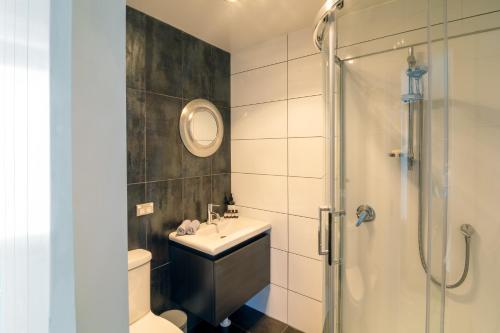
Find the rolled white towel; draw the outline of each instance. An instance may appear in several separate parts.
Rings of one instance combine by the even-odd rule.
[[[188,227],[186,231],[188,235],[192,235],[196,234],[196,233],[200,226],[200,222],[197,220],[192,220]]]
[[[187,234],[188,229],[191,224],[191,221],[189,220],[184,220],[177,229],[177,236],[182,236]]]

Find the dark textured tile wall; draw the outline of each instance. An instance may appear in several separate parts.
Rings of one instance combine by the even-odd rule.
[[[171,306],[169,298],[170,290],[168,236],[184,218],[205,220],[207,216],[206,208],[208,203],[223,204],[224,194],[230,192],[230,54],[177,29],[127,6],[127,33],[126,37],[127,117],[128,221],[129,250],[143,248],[152,252],[151,294],[152,310],[158,314]],[[179,117],[183,106],[194,98],[207,98],[215,104],[223,116],[225,129],[223,144],[217,153],[207,159],[194,156],[183,146],[179,133]],[[135,212],[137,203],[154,202],[155,211],[152,215],[137,217]]]

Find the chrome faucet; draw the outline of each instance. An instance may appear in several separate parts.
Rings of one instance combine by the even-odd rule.
[[[215,207],[219,207],[219,205],[209,204],[208,205],[208,214],[207,225],[213,224],[216,226],[217,232],[218,234],[219,232],[219,228],[218,224],[221,220],[221,218],[219,214],[212,209]],[[213,220],[214,215],[217,220],[217,222],[214,222],[214,218]]]

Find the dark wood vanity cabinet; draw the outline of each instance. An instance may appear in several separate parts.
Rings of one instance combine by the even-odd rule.
[[[172,300],[192,313],[215,326],[242,306],[253,296],[270,283],[270,235],[264,233],[214,257],[205,254],[173,242],[170,243],[172,266]]]

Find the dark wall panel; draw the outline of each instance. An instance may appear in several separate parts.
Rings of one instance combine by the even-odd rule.
[[[126,39],[127,73],[127,140],[129,249],[144,248],[152,252],[152,297],[153,309],[157,313],[170,307],[169,277],[170,257],[168,250],[168,236],[184,218],[206,220],[207,216],[206,207],[208,203],[222,204],[224,195],[230,191],[230,54],[173,27],[127,6],[127,34]],[[223,144],[217,153],[207,159],[194,156],[185,149],[180,138],[178,124],[183,105],[196,98],[205,98],[210,100],[218,107],[224,118],[225,131]],[[155,210],[153,215],[139,217],[135,216],[135,205],[145,202],[154,202]]]

